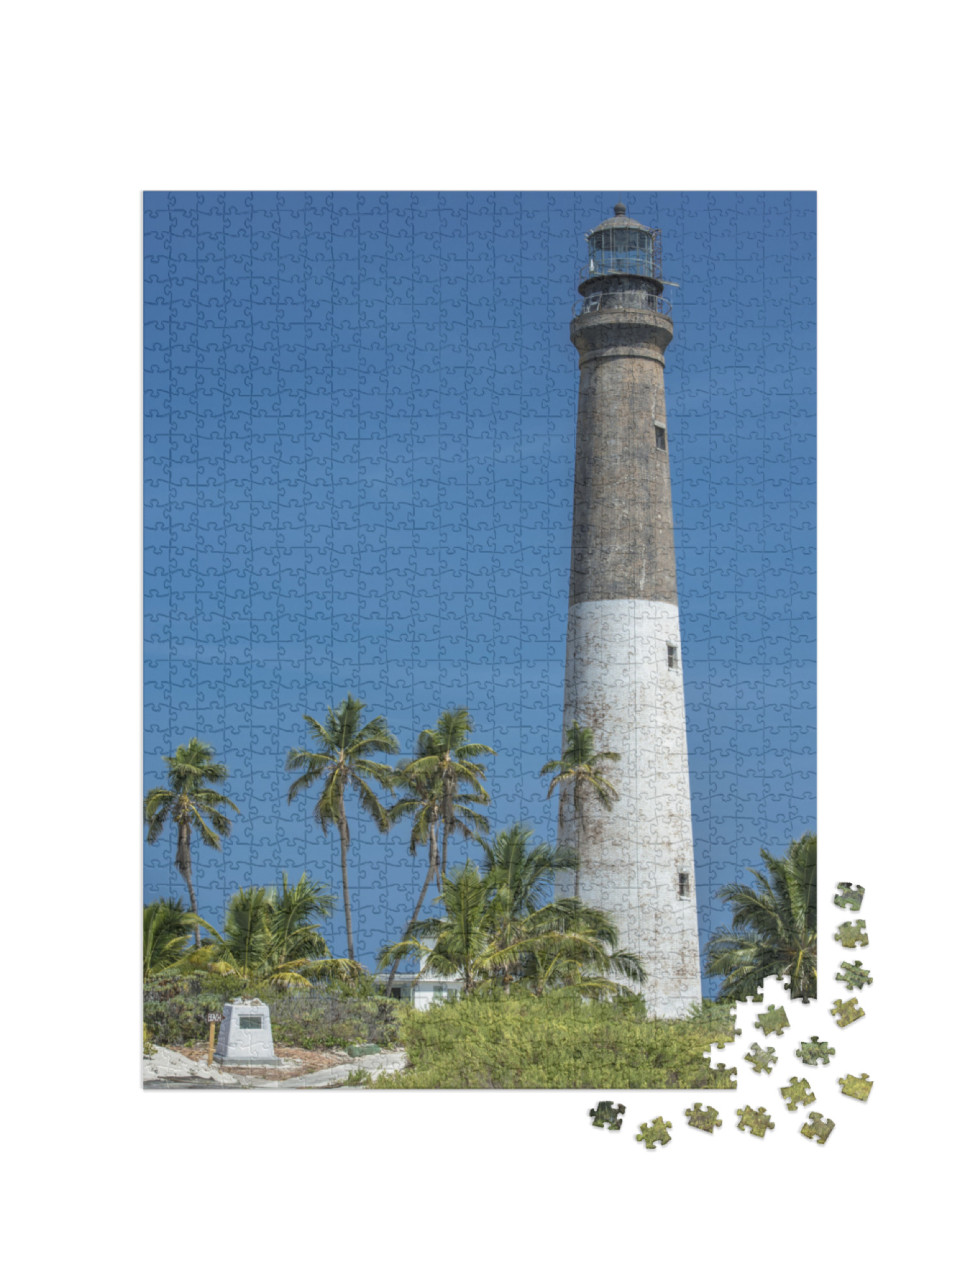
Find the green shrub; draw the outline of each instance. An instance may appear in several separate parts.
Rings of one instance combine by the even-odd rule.
[[[505,997],[472,997],[435,1005],[425,1011],[403,1008],[400,1037],[411,1063],[407,1071],[379,1077],[373,1088],[733,1088],[731,1073],[712,1070],[702,1054],[708,1052],[716,1030],[730,1022],[725,1009],[699,1010],[694,1018],[671,1020],[646,1020],[642,999],[633,998],[584,1002],[575,991],[557,990],[538,998],[518,990]]]
[[[187,977],[171,976],[155,978],[144,984],[143,1020],[153,1043],[164,1045],[204,1043],[208,1034],[206,1013],[220,1011],[224,1003],[242,994],[248,998],[258,997],[270,1007],[274,1042],[309,1050],[340,1047],[363,1041],[391,1047],[398,1041],[399,1017],[398,1001],[356,995],[348,983],[280,993],[266,984],[245,982],[232,977],[204,973]]]

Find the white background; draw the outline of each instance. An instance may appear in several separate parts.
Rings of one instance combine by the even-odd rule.
[[[847,4],[563,8],[560,4],[265,5],[173,2],[162,5],[50,3],[8,14],[5,33],[4,528],[6,595],[5,947],[7,1251],[17,1275],[323,1274],[577,1276],[661,1266],[684,1275],[938,1273],[945,1267],[955,1147],[952,975],[944,944],[955,912],[954,731],[956,490],[953,307],[956,291],[955,154],[946,118],[952,46],[928,2],[902,10]],[[587,1093],[141,1093],[139,1088],[140,802],[140,196],[143,188],[816,189],[820,192],[820,879],[863,882],[874,985],[861,994],[869,1018],[829,1039],[863,1035],[863,1066],[877,1082],[869,1103],[830,1099],[838,1127],[824,1148],[797,1137],[788,1112],[762,1142],[734,1128],[745,1085],[721,1107],[725,1127],[712,1137],[683,1128],[681,1094],[624,1094],[626,1125],[618,1134],[592,1128]],[[651,1153],[632,1139],[636,1124],[661,1112],[674,1117],[674,1142]],[[822,934],[835,916],[822,893]]]

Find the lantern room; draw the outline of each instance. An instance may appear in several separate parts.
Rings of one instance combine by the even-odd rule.
[[[590,277],[623,274],[659,279],[658,232],[626,216],[626,207],[618,203],[614,209],[614,217],[605,221],[586,235],[589,248],[589,262],[586,274]]]

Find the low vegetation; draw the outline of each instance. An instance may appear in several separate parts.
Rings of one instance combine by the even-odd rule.
[[[400,1037],[411,1063],[406,1071],[377,1079],[374,1088],[734,1088],[730,1073],[712,1070],[703,1056],[721,1030],[730,1025],[727,1009],[709,1004],[688,1019],[668,1021],[648,1020],[640,997],[620,997],[608,1002],[586,1000],[574,989],[548,991],[540,998],[516,988],[507,995],[499,991],[448,1001],[419,1012],[407,1006],[402,1011]]]
[[[148,980],[145,985],[143,1015],[145,1030],[153,1045],[176,1046],[206,1043],[208,1032],[206,1013],[219,1012],[225,1001],[241,996],[261,999],[270,1006],[273,1042],[306,1050],[344,1047],[361,1042],[375,1043],[387,1049],[397,1045],[399,1032],[399,1002],[374,996],[369,980],[356,986],[330,984],[305,992],[297,990],[279,994],[269,983],[244,983],[234,977],[209,974],[186,976],[172,974]]]

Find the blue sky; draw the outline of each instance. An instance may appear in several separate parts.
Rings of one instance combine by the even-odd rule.
[[[232,773],[226,788],[242,811],[220,855],[194,843],[200,912],[218,922],[235,887],[307,871],[339,893],[339,844],[314,824],[308,798],[287,805],[286,751],[307,742],[303,720],[352,693],[387,718],[405,753],[442,708],[464,704],[474,713],[477,739],[498,749],[487,771],[494,829],[521,819],[542,838],[555,839],[556,813],[538,773],[559,746],[578,368],[567,332],[588,231],[622,198],[632,216],[662,229],[664,275],[677,282],[666,378],[701,942],[727,917],[713,893],[815,823],[815,201],[812,193],[148,193],[145,198],[145,640],[144,787],[163,782],[161,757],[193,735],[211,743]],[[399,936],[422,880],[424,861],[409,858],[404,828],[383,837],[353,813],[352,892],[359,958],[371,963],[380,944]],[[144,896],[183,895],[171,835],[145,850]],[[340,908],[325,931],[338,955],[346,948]]]

